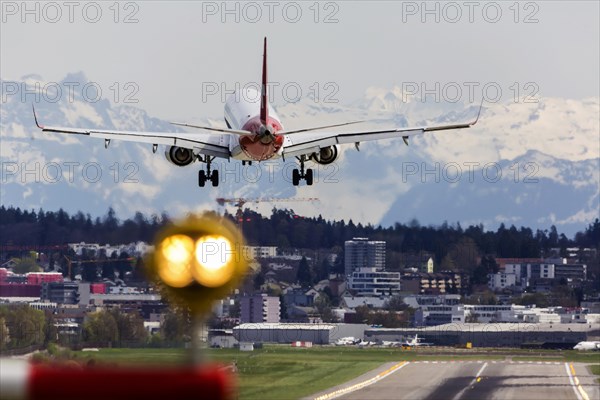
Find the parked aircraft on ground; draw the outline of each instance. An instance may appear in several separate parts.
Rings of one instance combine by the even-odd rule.
[[[578,350],[591,350],[600,351],[600,341],[584,341],[577,343],[573,348],[573,349]]]
[[[416,334],[414,338],[409,340],[408,340],[401,345],[406,346],[412,347],[423,346],[430,346],[434,344],[432,343],[427,343],[421,342],[422,339],[418,337],[418,334]]]

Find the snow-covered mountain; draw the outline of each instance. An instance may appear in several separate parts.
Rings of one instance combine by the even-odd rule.
[[[2,81],[2,107],[0,113],[0,160],[2,164],[2,204],[31,208],[79,210],[96,215],[103,214],[111,204],[120,216],[127,217],[138,211],[149,213],[165,211],[173,215],[216,208],[216,197],[240,196],[253,197],[320,197],[320,203],[293,203],[292,208],[298,213],[309,216],[321,214],[324,218],[351,219],[356,222],[389,224],[417,219],[423,224],[460,221],[463,226],[478,222],[495,229],[500,222],[546,229],[553,223],[568,235],[582,229],[599,214],[599,102],[597,98],[580,100],[544,98],[537,103],[503,103],[485,104],[479,123],[472,129],[431,134],[412,139],[408,147],[400,140],[362,144],[358,153],[352,145],[345,148],[338,162],[331,166],[318,166],[315,186],[291,186],[291,171],[295,166],[293,160],[267,162],[262,165],[243,166],[237,162],[218,162],[222,184],[217,188],[197,188],[198,163],[181,169],[168,163],[161,149],[154,155],[149,145],[113,142],[105,150],[103,141],[84,137],[41,133],[34,125],[31,109],[32,102],[42,123],[52,125],[163,131],[180,130],[166,121],[153,118],[141,109],[127,105],[115,105],[105,98],[93,103],[75,90],[73,99],[63,94],[54,102],[47,101],[52,91],[39,98],[12,93],[14,87],[33,89],[40,77],[28,76],[17,82]],[[369,88],[364,97],[348,105],[315,102],[312,98],[276,106],[286,128],[290,129],[358,119],[367,120],[359,129],[469,121],[476,116],[479,105],[427,103],[416,100],[408,101],[398,88],[387,89]],[[89,81],[82,73],[66,76],[63,82],[79,82],[82,87]],[[255,208],[268,214],[273,204],[263,204]],[[221,124],[217,115],[204,123]],[[188,119],[197,123],[196,115]]]

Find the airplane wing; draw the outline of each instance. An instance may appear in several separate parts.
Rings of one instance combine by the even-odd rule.
[[[298,156],[310,154],[318,152],[320,149],[338,144],[356,143],[393,138],[401,138],[408,144],[407,139],[412,136],[436,131],[460,129],[468,128],[476,124],[480,115],[482,107],[480,107],[478,114],[475,120],[468,123],[443,125],[427,127],[405,128],[401,128],[360,132],[339,133],[315,132],[302,132],[290,133],[286,135],[287,140],[283,152],[283,156]]]
[[[200,154],[224,158],[230,158],[229,142],[231,133],[188,133],[166,132],[147,132],[91,129],[48,126],[39,125],[34,109],[34,116],[36,125],[44,132],[55,132],[60,133],[84,135],[105,140],[105,148],[109,145],[111,140],[118,140],[152,144],[153,145],[164,145],[181,147],[191,149]]]

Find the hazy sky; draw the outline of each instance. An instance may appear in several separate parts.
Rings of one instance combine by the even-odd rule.
[[[81,71],[102,89],[103,97],[114,98],[118,87],[118,102],[123,102],[127,94],[152,115],[167,119],[190,119],[201,117],[222,118],[222,88],[233,89],[236,81],[242,85],[259,80],[263,37],[268,36],[270,79],[289,89],[286,98],[295,98],[294,90],[299,87],[304,95],[318,88],[321,97],[329,93],[344,104],[359,99],[370,86],[389,88],[413,82],[432,88],[454,82],[464,90],[459,99],[467,102],[470,81],[479,85],[474,94],[481,99],[481,86],[492,83],[501,89],[504,98],[510,98],[518,87],[520,97],[535,90],[537,95],[580,99],[599,95],[599,5],[598,1],[472,2],[307,2],[166,2],[154,1],[120,2],[81,2],[27,3],[2,1],[1,54],[1,79],[18,79],[27,74],[38,74],[46,81],[61,81],[68,73]],[[282,90],[274,89],[275,105],[283,99]],[[211,95],[208,90],[216,87],[218,92]],[[456,97],[454,92],[447,92],[445,96]],[[124,86],[133,81],[135,86]]]

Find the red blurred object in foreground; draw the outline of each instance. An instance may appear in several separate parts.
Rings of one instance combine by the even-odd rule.
[[[29,365],[17,365],[13,362],[2,362],[0,372],[2,384],[7,384],[8,378],[12,387],[11,393],[2,393],[12,399],[20,398],[34,400],[42,399],[81,400],[109,399],[113,400],[128,399],[160,400],[173,399],[232,399],[234,395],[234,378],[229,372],[217,366],[150,368],[128,368],[116,367],[112,368],[104,366],[79,368],[67,366]]]

